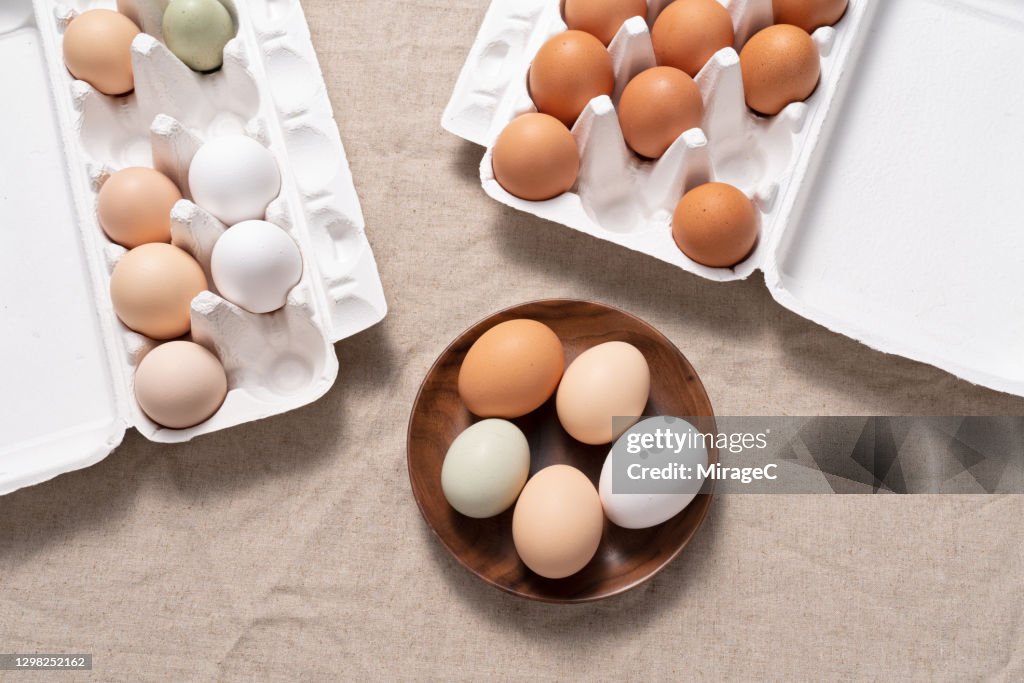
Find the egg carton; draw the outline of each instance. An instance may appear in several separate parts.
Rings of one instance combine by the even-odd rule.
[[[168,0],[119,0],[117,7],[143,29],[131,46],[136,89],[129,97],[109,97],[69,75],[62,58],[62,32],[77,14],[95,8],[115,9],[114,0],[5,0],[0,12],[0,57],[8,64],[0,78],[8,95],[0,119],[6,171],[0,207],[19,235],[5,234],[0,266],[12,280],[5,283],[5,357],[17,359],[0,418],[0,494],[95,462],[108,455],[131,425],[151,441],[177,442],[297,408],[318,399],[333,385],[339,369],[333,343],[374,325],[386,315],[386,304],[353,182],[302,10],[297,0],[223,0],[239,31],[225,48],[223,69],[210,75],[192,72],[161,43],[161,19]],[[216,352],[227,371],[229,391],[222,407],[211,419],[191,429],[171,430],[151,422],[133,399],[134,368],[157,343],[126,328],[115,316],[108,293],[111,270],[126,250],[108,240],[96,220],[97,193],[111,173],[128,166],[153,166],[174,180],[185,196],[172,209],[172,242],[192,254],[205,270],[211,287],[192,302],[192,339]],[[210,272],[210,251],[226,226],[189,200],[188,169],[193,155],[206,139],[241,132],[270,148],[282,172],[282,191],[267,209],[267,220],[281,227],[299,244],[304,272],[283,309],[267,315],[252,314],[218,296]]]
[[[543,42],[566,28],[558,0],[493,0],[441,121],[446,130],[486,148],[479,171],[483,188],[490,197],[517,209],[649,255],[706,278],[719,281],[741,280],[761,269],[774,299],[794,312],[880,350],[932,364],[975,383],[1024,396],[1024,296],[1024,270],[997,263],[1024,251],[1014,186],[1024,170],[1024,147],[1017,107],[1024,98],[1024,81],[1012,74],[1024,51],[1024,3],[1006,0],[851,0],[843,20],[812,34],[821,56],[822,74],[818,88],[807,101],[789,105],[777,117],[760,117],[746,108],[737,49],[753,34],[772,23],[771,0],[720,0],[733,18],[737,45],[719,51],[696,77],[706,107],[703,126],[684,133],[659,161],[641,161],[626,147],[614,107],[628,79],[655,64],[649,22],[639,17],[626,21],[609,47],[616,76],[616,92],[591,100],[572,130],[582,157],[579,177],[572,191],[547,202],[529,202],[511,196],[496,182],[491,165],[492,144],[510,120],[535,109],[526,87],[529,66]],[[691,261],[675,246],[670,229],[673,210],[684,191],[711,179],[735,185],[754,199],[762,234],[752,255],[734,268],[709,268]],[[649,17],[654,19],[669,0],[649,0]]]

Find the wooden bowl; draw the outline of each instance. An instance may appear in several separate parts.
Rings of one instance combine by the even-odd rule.
[[[712,406],[697,373],[679,350],[662,334],[635,316],[605,305],[575,300],[546,300],[522,304],[497,313],[467,329],[441,354],[422,383],[410,417],[407,446],[408,468],[412,489],[424,519],[449,552],[467,569],[496,587],[522,597],[549,602],[576,603],[604,599],[636,587],[659,572],[685,548],[705,518],[712,499],[709,486],[685,510],[667,522],[646,530],[626,530],[606,521],[603,538],[596,556],[581,572],[562,580],[540,578],[525,566],[516,553],[511,532],[513,508],[496,517],[482,520],[465,517],[449,506],[441,488],[441,466],[451,442],[477,419],[462,404],[457,389],[458,372],[467,350],[484,332],[504,321],[520,318],[536,319],[552,328],[564,343],[567,365],[583,351],[608,341],[626,341],[642,351],[651,368],[651,395],[644,414],[709,418],[696,426],[703,431],[715,428]],[[530,476],[550,465],[567,464],[582,470],[596,485],[610,446],[588,446],[576,441],[561,428],[552,399],[536,411],[514,421],[530,441],[531,460]],[[717,462],[716,451],[708,459]]]

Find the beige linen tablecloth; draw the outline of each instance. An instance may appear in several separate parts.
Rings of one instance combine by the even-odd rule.
[[[471,323],[498,308],[535,298],[562,296],[601,300],[633,312],[664,331],[692,360],[720,414],[1022,414],[1024,401],[971,386],[939,370],[875,352],[789,313],[771,301],[760,276],[735,284],[713,284],[664,264],[505,208],[485,197],[476,178],[481,150],[441,131],[439,117],[486,8],[485,0],[410,0],[399,2],[304,0],[304,4],[354,173],[391,308],[385,323],[336,347],[343,368],[334,390],[308,408],[176,446],[152,444],[130,431],[123,445],[97,466],[0,499],[0,652],[93,652],[93,673],[65,675],[76,680],[525,679],[677,680],[722,678],[819,679],[1019,679],[1024,676],[1023,497],[720,497],[691,547],[666,572],[633,593],[595,605],[568,608],[528,603],[486,586],[456,565],[430,535],[411,497],[404,460],[408,411],[422,376],[448,341]]]

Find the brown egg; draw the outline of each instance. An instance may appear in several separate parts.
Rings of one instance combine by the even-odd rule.
[[[739,54],[747,104],[753,111],[773,117],[789,104],[806,100],[816,89],[820,76],[820,58],[818,50],[811,36],[802,29],[791,25],[779,24],[767,28],[754,35]]]
[[[526,200],[539,201],[550,199],[570,190],[576,181],[580,166],[579,152],[573,135],[560,121],[546,114],[530,113],[518,117],[508,124],[495,143],[492,154],[492,167],[497,181],[509,193]]]
[[[647,0],[565,0],[564,13],[565,21],[570,29],[584,31],[593,35],[607,45],[612,41],[625,22],[632,17],[638,16],[646,18],[647,12]]]
[[[661,157],[683,132],[702,125],[704,107],[699,88],[691,77],[681,70],[671,67],[655,67],[640,73],[624,89],[618,108],[619,121],[626,141],[630,148],[642,156],[656,159]]]
[[[848,6],[848,0],[773,0],[774,19],[777,24],[790,24],[801,28],[810,33],[821,27],[834,25],[843,17]]]
[[[571,128],[590,100],[602,95],[611,95],[615,85],[611,56],[601,41],[586,32],[571,30],[552,37],[540,48],[530,68],[529,79],[530,94],[539,111],[553,116]]]
[[[565,578],[583,569],[591,560],[599,547],[604,525],[604,516],[599,494],[591,481],[580,471],[567,465],[553,465],[540,471],[529,480],[522,491],[514,509],[512,525],[513,541],[520,559],[534,572],[548,579]]]
[[[675,67],[694,77],[718,50],[734,45],[734,30],[731,18],[727,10],[715,0],[676,0],[665,8],[654,23],[651,36],[658,65]]]
[[[459,394],[469,410],[480,417],[516,418],[535,410],[548,400],[556,389],[564,371],[564,350],[558,337],[550,328],[539,322],[526,319],[516,319],[499,324],[484,333],[470,348],[461,366],[458,381]]]
[[[141,167],[129,167],[112,174],[103,185],[98,196],[97,212],[100,225],[111,240],[130,249],[145,243],[156,242],[170,242],[170,213],[173,206],[182,196],[176,185],[166,176],[154,169]]]
[[[109,95],[122,95],[134,90],[134,83],[130,49],[133,40],[140,32],[137,26],[127,17],[115,11],[103,9],[96,9],[85,12],[72,20],[64,32],[63,49],[65,64],[73,76],[90,84],[100,92]]]
[[[679,203],[675,211],[672,228],[673,236],[680,249],[692,260],[709,267],[732,267],[747,258],[756,244],[759,232],[756,210],[751,201],[738,188],[722,183],[709,183],[697,187],[686,194]]]
[[[194,426],[210,418],[222,405],[227,392],[227,380],[225,370],[216,356],[204,347],[190,341],[172,341],[156,347],[143,358],[135,374],[134,393],[143,412],[156,423],[172,429],[182,429]]]
[[[206,278],[201,267],[188,253],[170,244],[152,243],[136,247],[121,257],[115,267],[111,277],[111,297],[115,311],[122,322],[133,330],[154,339],[163,340],[181,336],[190,330],[190,305],[193,298],[208,287]]]

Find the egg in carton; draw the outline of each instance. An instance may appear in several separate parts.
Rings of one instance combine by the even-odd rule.
[[[625,145],[614,106],[629,78],[654,64],[649,23],[638,17],[625,22],[609,46],[617,81],[614,95],[591,100],[572,130],[581,156],[580,174],[572,191],[548,201],[530,202],[513,197],[495,181],[491,163],[492,144],[511,119],[535,109],[526,86],[531,61],[545,40],[567,28],[557,0],[492,0],[441,123],[448,131],[486,148],[479,172],[485,193],[509,206],[649,255],[715,281],[739,280],[761,269],[769,291],[780,304],[802,316],[878,349],[935,365],[975,383],[1023,396],[1024,388],[1024,299],[1003,293],[1024,290],[1021,270],[997,266],[994,248],[1007,255],[1024,250],[1011,180],[1024,173],[1014,103],[1024,97],[1024,89],[1009,64],[1019,63],[1024,42],[1024,5],[1006,0],[960,0],[943,4],[909,0],[850,0],[846,14],[834,27],[819,28],[812,36],[821,57],[821,78],[813,95],[766,119],[746,106],[737,48],[773,20],[772,0],[720,0],[732,18],[737,43],[717,53],[696,77],[706,109],[702,127],[685,132],[658,162],[640,160]],[[670,228],[673,210],[685,191],[710,179],[736,185],[755,201],[762,230],[754,253],[733,268],[707,268],[687,258],[674,243]],[[656,18],[668,0],[648,0],[648,18]],[[981,203],[969,200],[973,196],[994,197]],[[983,135],[971,134],[982,120]]]
[[[31,435],[13,434],[0,446],[0,492],[88,465],[109,454],[129,425],[156,442],[182,442],[199,435],[284,412],[317,400],[335,383],[339,363],[332,344],[376,324],[386,315],[386,303],[369,243],[364,232],[364,220],[302,10],[297,1],[224,0],[237,34],[226,44],[222,67],[214,73],[194,73],[161,42],[161,22],[168,0],[118,0],[118,10],[129,16],[143,31],[132,41],[135,91],[125,96],[110,98],[83,81],[75,80],[62,62],[62,32],[79,13],[98,8],[114,9],[113,0],[12,0],[15,4],[0,12],[0,47],[9,44],[42,62],[52,88],[48,104],[54,109],[87,283],[81,283],[92,292],[105,366],[88,369],[90,374],[105,373],[115,416],[100,426],[70,428],[84,430],[70,445],[41,428]],[[190,253],[202,266],[210,287],[191,302],[191,339],[216,352],[228,375],[228,391],[223,406],[209,420],[188,429],[168,429],[151,421],[134,401],[133,376],[140,361],[158,342],[130,330],[115,315],[110,298],[110,274],[126,248],[111,242],[100,227],[96,211],[98,193],[112,173],[133,166],[154,167],[176,183],[183,197],[171,210],[172,243]],[[269,314],[254,314],[220,297],[210,271],[212,247],[227,226],[191,200],[189,165],[203,142],[226,135],[247,135],[272,151],[281,174],[280,194],[267,208],[266,217],[296,242],[303,258],[301,279],[288,293],[285,307]],[[53,117],[53,111],[38,111],[41,118]]]

